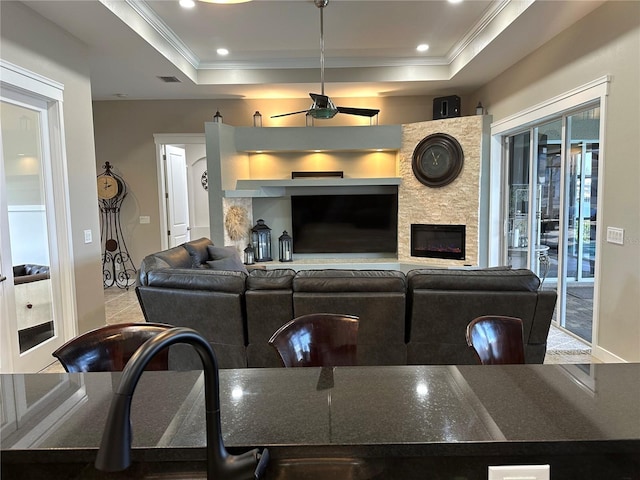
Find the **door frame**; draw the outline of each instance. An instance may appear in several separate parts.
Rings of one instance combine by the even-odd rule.
[[[45,205],[47,210],[50,250],[50,269],[52,276],[57,278],[57,285],[52,284],[53,310],[56,328],[54,336],[40,345],[64,342],[77,334],[77,311],[75,299],[75,283],[68,178],[68,171],[65,144],[63,105],[64,86],[57,82],[8,62],[0,59],[0,84],[4,91],[46,103],[46,124],[49,138],[48,151],[49,160],[44,166],[46,185]],[[0,348],[0,371],[7,372],[24,371],[26,354],[30,352],[39,355],[43,353],[30,350],[21,355],[16,337],[15,341],[9,341],[9,348]],[[1,336],[9,339],[13,338],[8,322],[1,322]],[[13,272],[2,272],[7,278],[6,282],[13,282]],[[3,237],[3,246],[8,245],[7,239]],[[55,222],[51,222],[51,215],[55,215]]]
[[[169,244],[168,230],[167,211],[166,199],[167,195],[166,171],[164,159],[165,150],[164,145],[170,145],[183,146],[189,144],[206,144],[205,133],[195,133],[187,134],[153,134],[156,150],[156,161],[158,189],[159,219],[159,229],[161,248],[163,250],[167,249]],[[187,164],[189,163],[187,158]]]
[[[491,124],[490,198],[490,223],[489,228],[490,238],[499,238],[500,242],[492,242],[489,248],[489,265],[500,265],[506,247],[505,242],[508,218],[502,193],[505,177],[505,167],[503,163],[505,155],[503,138],[556,117],[564,117],[585,106],[598,102],[600,106],[600,130],[599,134],[600,150],[599,163],[601,167],[599,176],[603,176],[605,156],[603,147],[606,143],[605,135],[606,115],[606,102],[611,76],[603,76],[541,103]],[[598,342],[599,278],[601,255],[596,254],[595,265],[592,335],[592,352],[596,349]],[[600,190],[597,202],[597,211],[602,211],[604,192]],[[596,244],[601,245],[603,237],[603,229],[596,229]],[[604,188],[604,183],[600,177],[600,189]],[[563,132],[563,149],[565,136]],[[562,199],[566,193],[561,192]]]

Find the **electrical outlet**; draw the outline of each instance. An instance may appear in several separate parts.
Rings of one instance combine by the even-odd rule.
[[[89,228],[89,230],[84,230],[84,243],[87,244],[92,243],[92,232]]]
[[[508,466],[489,466],[488,475],[488,480],[550,480],[550,465],[510,465]]]
[[[624,229],[615,227],[607,227],[607,233],[606,238],[608,243],[612,243],[622,245],[624,244]]]

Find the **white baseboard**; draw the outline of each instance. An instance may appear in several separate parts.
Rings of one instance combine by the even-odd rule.
[[[627,361],[620,357],[614,354],[599,346],[592,346],[592,356],[604,363],[628,363]]]

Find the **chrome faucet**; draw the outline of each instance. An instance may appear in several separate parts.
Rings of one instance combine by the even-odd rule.
[[[97,470],[110,471],[120,471],[129,467],[130,463],[132,433],[130,415],[132,397],[140,377],[149,361],[162,349],[177,343],[186,343],[192,345],[198,353],[203,365],[205,385],[207,463],[207,479],[212,480],[248,480],[261,478],[268,462],[269,456],[267,448],[261,451],[254,449],[239,455],[230,455],[223,444],[220,410],[219,385],[219,374],[216,357],[208,341],[196,331],[188,328],[177,327],[158,334],[143,344],[134,354],[125,367],[121,380],[113,397],[95,464]]]

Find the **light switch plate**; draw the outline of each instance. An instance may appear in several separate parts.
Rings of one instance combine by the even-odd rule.
[[[615,227],[611,227],[607,226],[607,242],[622,245],[624,244],[624,229]]]
[[[149,224],[150,222],[150,217],[148,216],[140,216],[139,219],[139,223],[142,224]]]
[[[550,480],[550,465],[510,465],[508,466],[489,466],[488,476],[488,480]]]
[[[87,244],[92,243],[92,232],[89,228],[89,230],[84,230],[84,243]]]

